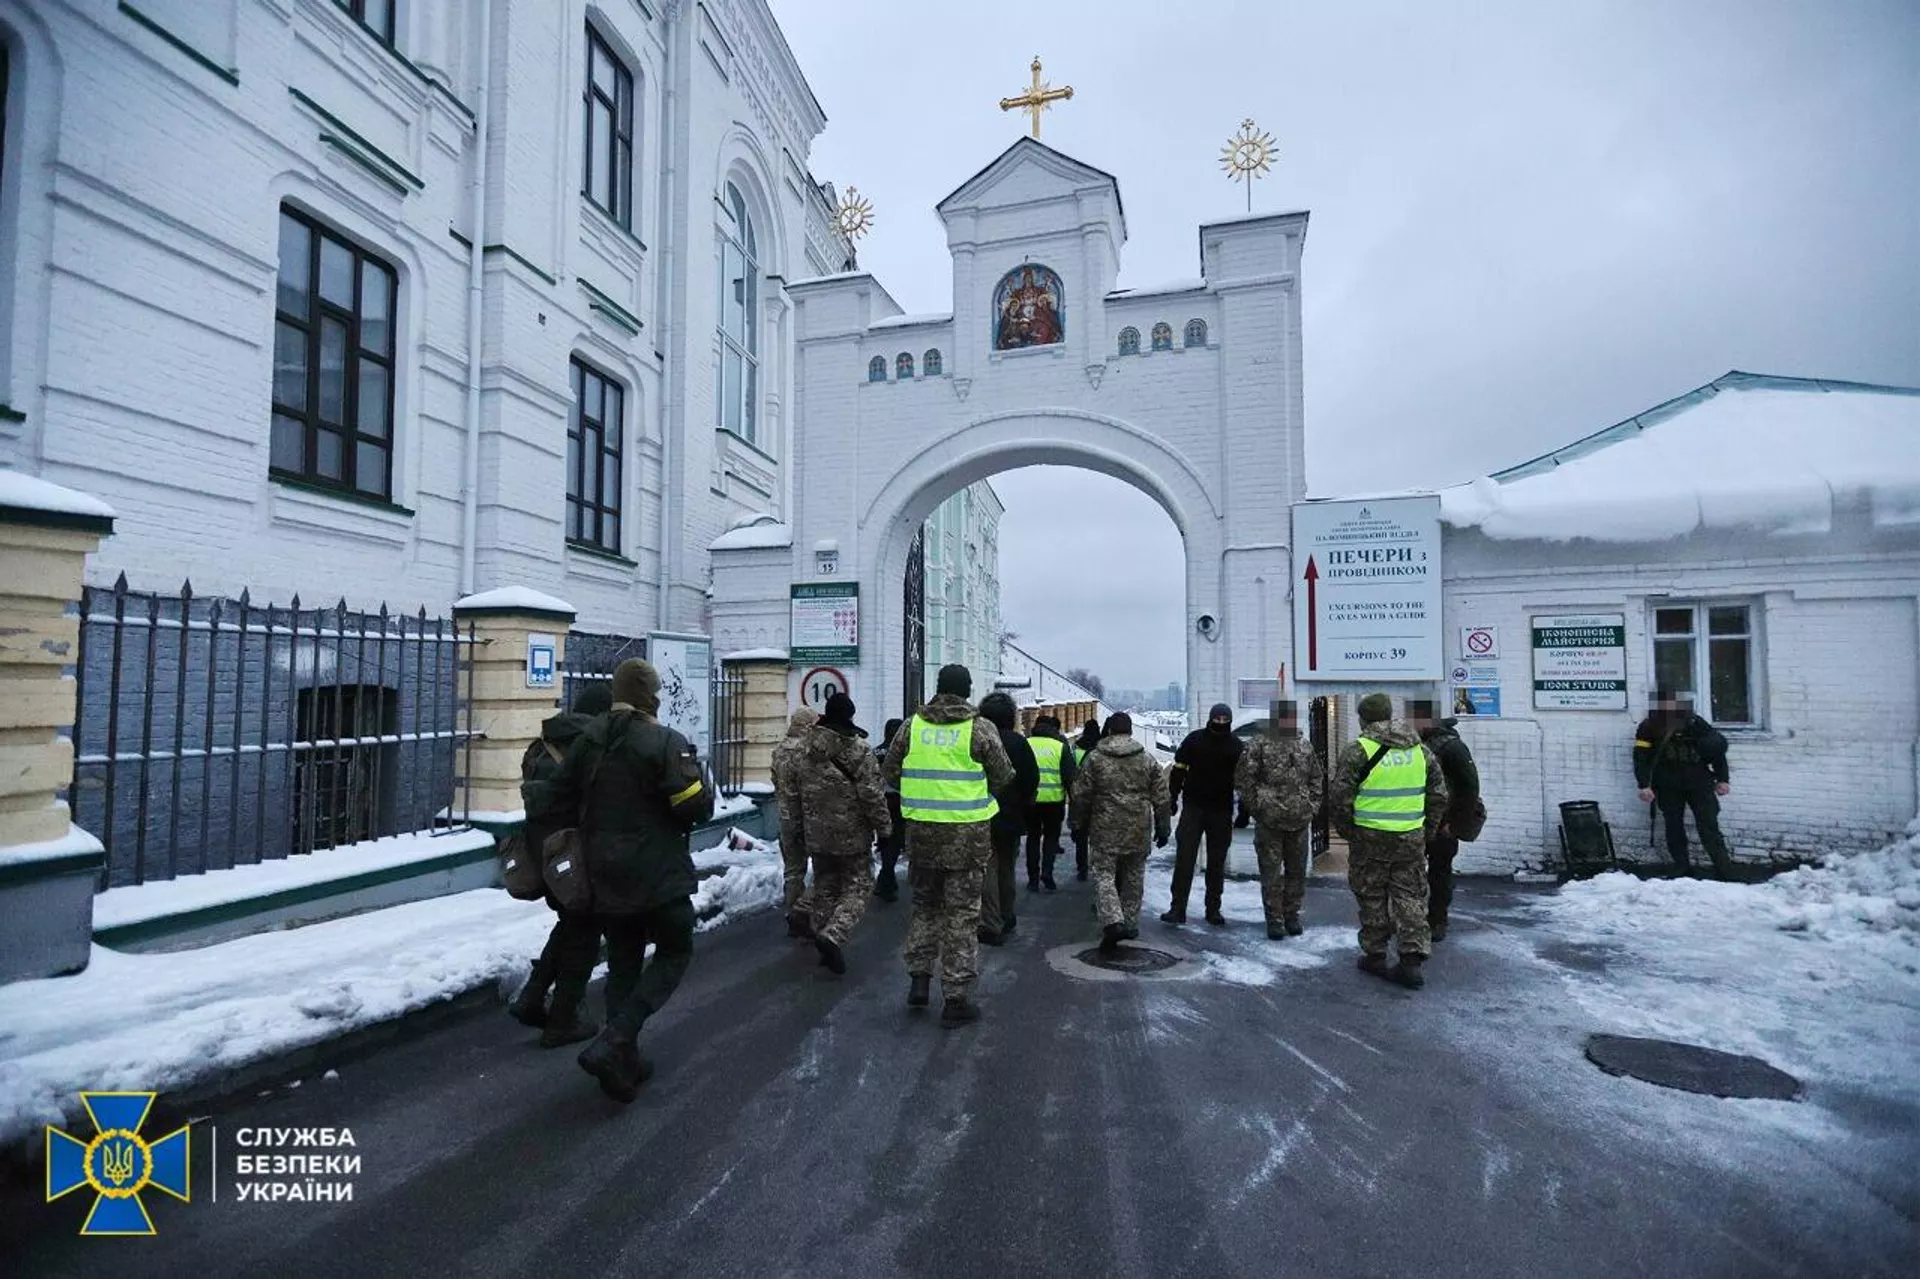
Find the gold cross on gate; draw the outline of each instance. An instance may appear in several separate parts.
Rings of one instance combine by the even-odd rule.
[[[999,105],[1002,110],[1025,110],[1031,113],[1031,136],[1037,140],[1040,135],[1041,114],[1052,102],[1072,98],[1075,90],[1070,86],[1055,90],[1043,84],[1041,77],[1042,65],[1037,54],[1031,63],[1032,81],[1030,89],[1020,96],[1001,99]]]

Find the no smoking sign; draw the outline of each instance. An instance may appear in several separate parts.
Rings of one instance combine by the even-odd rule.
[[[1461,653],[1468,660],[1498,658],[1498,626],[1475,626],[1462,628]]]

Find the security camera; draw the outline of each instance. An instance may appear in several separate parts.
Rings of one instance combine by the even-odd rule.
[[[1196,627],[1201,636],[1211,636],[1217,627],[1216,619],[1210,614],[1201,614],[1196,621]]]

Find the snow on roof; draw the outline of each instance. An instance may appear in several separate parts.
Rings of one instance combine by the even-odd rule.
[[[0,507],[39,511],[56,514],[112,519],[116,513],[108,504],[87,494],[49,482],[13,469],[0,469]]]
[[[948,323],[953,319],[951,312],[937,313],[903,314],[873,321],[868,325],[869,330]]]
[[[739,524],[709,543],[709,550],[750,549],[764,549],[790,547],[792,543],[792,531],[791,526],[762,514]]]
[[[790,661],[789,650],[776,648],[758,648],[733,651],[722,655],[721,660],[725,662],[768,661]]]
[[[523,610],[540,613],[561,613],[572,615],[577,612],[573,605],[556,597],[525,587],[502,587],[467,596],[455,602],[454,611],[493,610]]]
[[[1131,288],[1117,289],[1105,296],[1109,300],[1123,300],[1134,298],[1204,290],[1208,285],[1203,277],[1189,277],[1154,285]]]
[[[1496,539],[1655,541],[1709,529],[1756,528],[1779,533],[1819,533],[1830,529],[1837,500],[1867,496],[1876,526],[1920,525],[1920,389],[1773,377],[1736,372],[1547,456],[1490,477],[1440,491],[1442,519],[1456,528],[1476,527]]]

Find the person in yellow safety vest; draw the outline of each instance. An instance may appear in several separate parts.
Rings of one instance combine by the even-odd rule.
[[[1065,741],[1058,718],[1049,714],[1036,717],[1028,739],[1039,770],[1039,783],[1026,827],[1026,863],[1029,891],[1057,891],[1054,868],[1061,851],[1060,838],[1068,798],[1077,775],[1080,753]]]
[[[1349,845],[1349,882],[1359,908],[1360,969],[1416,990],[1424,985],[1423,965],[1431,951],[1425,847],[1447,815],[1449,796],[1440,763],[1410,726],[1392,718],[1392,701],[1385,693],[1373,693],[1359,701],[1360,736],[1344,750],[1336,766],[1330,806],[1333,826]],[[1386,955],[1388,941],[1398,935],[1398,965],[1389,965]]]
[[[1101,739],[1101,726],[1098,721],[1090,720],[1083,727],[1080,735],[1075,741],[1073,747],[1076,771],[1084,767],[1089,754],[1098,746]],[[1084,883],[1089,877],[1090,858],[1086,830],[1069,822],[1075,849],[1076,879]]]
[[[881,768],[886,783],[899,789],[906,834],[913,911],[903,955],[910,978],[909,1008],[928,1005],[934,964],[940,965],[943,997],[942,1026],[954,1027],[977,1020],[980,1012],[970,993],[978,973],[979,915],[985,867],[992,850],[988,825],[998,808],[992,795],[1011,785],[1015,774],[998,734],[990,725],[980,732],[970,703],[971,675],[966,667],[955,663],[939,670],[935,698],[915,711],[890,745]]]

